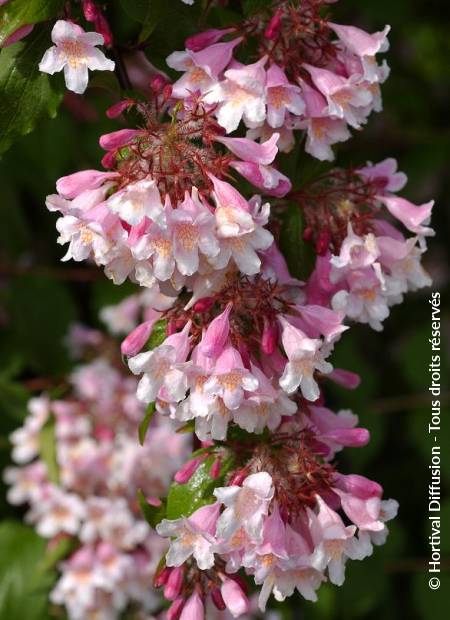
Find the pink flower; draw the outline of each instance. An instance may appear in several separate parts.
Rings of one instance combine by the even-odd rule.
[[[385,192],[396,192],[401,190],[406,185],[407,177],[403,172],[397,172],[398,163],[394,158],[388,158],[375,165],[368,163],[366,167],[361,168],[356,171],[358,174],[368,181],[374,184]]]
[[[196,52],[189,50],[182,52],[174,52],[168,57],[166,61],[169,67],[179,71],[185,71],[184,75],[172,85],[172,95],[177,98],[183,98],[188,96],[193,93],[199,92],[202,94],[208,91],[215,86],[220,75],[230,62],[233,50],[241,40],[240,38],[224,43],[215,43],[201,50]]]
[[[237,350],[228,345],[220,355],[215,363],[213,374],[206,382],[203,387],[203,390],[206,395],[222,398],[226,407],[233,410],[239,407],[244,397],[244,391],[249,392],[254,392],[258,386],[258,380],[244,367],[241,356]]]
[[[217,358],[222,352],[228,338],[230,325],[229,324],[229,316],[232,309],[232,304],[229,302],[223,312],[214,319],[209,325],[201,340],[200,349],[205,356],[213,358]]]
[[[225,80],[215,85],[204,97],[204,101],[211,104],[220,103],[217,115],[219,124],[229,133],[236,130],[242,118],[248,126],[254,126],[263,122],[266,116],[265,95],[266,74],[264,68],[268,57],[263,57],[255,63],[250,65],[242,65],[238,63],[234,63],[233,67],[225,71]]]
[[[217,502],[198,509],[188,518],[183,517],[175,520],[163,519],[156,527],[158,534],[165,537],[173,537],[166,558],[166,564],[170,567],[180,567],[191,555],[195,559],[199,568],[205,571],[214,565],[214,537],[218,515],[220,510],[220,504]]]
[[[419,206],[417,206],[405,199],[398,196],[378,195],[377,197],[380,202],[385,205],[389,212],[405,226],[409,230],[417,234],[427,236],[431,236],[435,234],[432,228],[422,225],[428,223],[431,216],[432,209],[434,205],[434,201],[432,200]]]
[[[107,205],[110,210],[118,214],[121,219],[132,226],[138,225],[146,217],[153,221],[157,221],[161,218],[163,211],[160,194],[156,184],[154,180],[143,180],[128,185],[123,189],[113,194],[107,201]]]
[[[297,116],[302,115],[305,109],[305,104],[299,87],[289,82],[283,70],[275,64],[271,64],[267,72],[266,92],[267,110],[267,121],[270,126],[276,128],[285,125],[287,111]]]
[[[321,340],[308,338],[303,332],[292,325],[282,316],[280,320],[282,327],[282,340],[284,349],[288,358],[283,374],[279,381],[281,387],[288,393],[292,393],[300,387],[302,394],[307,400],[314,401],[319,398],[320,392],[318,385],[314,377],[314,372],[317,370],[323,373],[330,373],[332,369],[332,365],[325,361],[320,351],[322,344]]]
[[[112,71],[115,67],[115,63],[105,57],[95,46],[104,44],[104,38],[100,34],[91,32],[87,33],[79,26],[71,22],[58,20],[52,30],[52,40],[56,45],[46,51],[39,65],[40,71],[51,74],[64,70],[66,87],[79,95],[85,92],[88,84],[88,69],[95,70],[105,70]]]

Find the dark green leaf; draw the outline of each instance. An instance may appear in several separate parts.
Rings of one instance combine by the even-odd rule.
[[[290,203],[287,208],[282,217],[282,222],[280,234],[280,248],[286,260],[291,276],[301,279],[306,279],[314,267],[314,254],[310,245],[303,240],[304,221],[303,212],[297,203]]]
[[[151,334],[147,343],[147,349],[151,350],[157,347],[163,343],[166,338],[167,330],[167,320],[163,319],[157,321],[153,327]]]
[[[13,33],[22,26],[34,24],[47,20],[55,16],[64,4],[64,0],[9,0],[5,5],[0,8],[0,46]],[[50,47],[50,41],[47,47]]]
[[[18,619],[37,620],[48,620],[49,616],[47,612],[48,598],[48,589],[52,586],[53,576],[37,569],[45,554],[46,541],[39,537],[32,529],[17,523],[9,522],[3,522],[0,526],[0,620],[14,620]]]
[[[146,434],[149,426],[153,417],[155,410],[155,403],[150,403],[147,408],[144,418],[139,426],[138,433],[140,444],[144,445]]]
[[[139,42],[145,41],[151,34],[164,14],[164,10],[168,3],[163,0],[121,0],[121,4],[125,12],[132,18],[142,24],[141,31],[139,37]]]
[[[242,4],[244,13],[246,16],[257,12],[267,6],[267,0],[243,0]]]
[[[203,461],[190,479],[186,484],[180,484],[173,482],[170,488],[167,501],[167,519],[174,519],[191,515],[194,511],[203,506],[210,503],[214,500],[213,492],[216,487],[223,485],[224,477],[231,468],[233,464],[233,458],[226,459],[222,462],[220,476],[216,479],[211,478],[210,471],[213,464],[217,457],[212,455]]]
[[[49,480],[57,484],[59,480],[59,469],[57,459],[57,448],[55,434],[55,420],[52,416],[46,423],[42,429],[39,436],[39,451],[41,459],[45,463]]]
[[[138,501],[143,514],[146,520],[152,528],[155,528],[158,523],[166,516],[166,505],[165,501],[162,501],[160,506],[153,506],[149,504],[143,492],[139,489],[137,493]]]
[[[53,78],[39,71],[38,65],[45,51],[49,46],[49,29],[45,27],[37,27],[28,38],[1,51],[0,58],[0,97],[2,104],[0,111],[0,154],[7,150],[12,143],[20,136],[30,133],[35,127],[37,122],[46,116],[55,117],[64,92],[59,77]]]

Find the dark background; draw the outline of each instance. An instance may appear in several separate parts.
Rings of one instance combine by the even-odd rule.
[[[386,545],[364,562],[349,562],[344,587],[323,585],[315,606],[297,597],[284,606],[286,616],[311,620],[391,619],[429,620],[446,617],[450,599],[450,501],[448,494],[450,478],[450,438],[448,386],[443,385],[442,406],[442,559],[441,590],[433,592],[428,589],[428,547],[427,492],[431,444],[427,431],[430,409],[427,368],[430,357],[430,290],[408,296],[404,305],[394,307],[381,335],[364,326],[353,327],[338,344],[334,364],[357,371],[364,377],[361,387],[352,393],[337,389],[331,396],[338,408],[352,407],[372,433],[371,445],[361,450],[348,449],[339,458],[341,471],[363,474],[382,483],[388,496],[400,501],[400,512]],[[98,167],[101,154],[97,136],[118,126],[104,117],[104,111],[111,101],[105,91],[91,88],[81,104],[75,96],[69,97],[55,120],[43,121],[32,134],[19,140],[2,159],[0,177],[0,321],[1,337],[0,396],[0,452],[3,465],[8,462],[8,433],[20,423],[29,394],[54,385],[71,367],[62,341],[70,322],[78,319],[95,326],[99,307],[115,301],[134,290],[129,284],[114,288],[99,271],[84,264],[58,262],[65,250],[56,244],[55,216],[45,210],[45,196],[53,192],[56,178],[78,169]],[[445,312],[443,319],[443,384],[448,377],[449,319],[448,303],[449,261],[449,76],[450,72],[449,3],[426,0],[343,0],[332,7],[336,23],[356,25],[375,32],[388,23],[392,26],[390,51],[387,56],[392,72],[383,90],[385,112],[371,117],[366,128],[338,150],[337,164],[355,164],[395,157],[410,179],[404,195],[418,204],[435,197],[436,203],[433,224],[437,232],[424,261],[434,280],[433,289],[441,291]],[[134,34],[137,25],[122,14],[119,2],[108,3],[113,24],[125,41]],[[181,24],[174,22],[169,42],[162,30],[159,35],[169,51],[182,48],[182,37],[173,45]],[[0,509],[2,517],[21,519],[21,512],[6,505],[2,494]],[[157,32],[154,45],[146,51],[149,59],[161,64]],[[15,614],[5,612],[0,595],[0,620],[16,620]],[[306,155],[300,166],[309,164]]]

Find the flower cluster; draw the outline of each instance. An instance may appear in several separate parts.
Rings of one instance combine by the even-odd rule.
[[[30,399],[25,424],[11,435],[13,460],[19,465],[5,470],[5,480],[9,484],[8,499],[12,504],[29,504],[25,518],[41,536],[49,539],[49,547],[54,548],[64,540],[71,541],[71,554],[59,565],[61,575],[51,594],[51,602],[65,606],[70,620],[104,619],[113,620],[131,606],[149,612],[160,607],[159,596],[149,587],[165,545],[142,517],[137,501],[138,488],[148,499],[165,493],[173,473],[186,457],[188,449],[187,437],[175,434],[164,420],[153,425],[143,446],[137,444],[137,429],[145,411],[135,396],[135,379],[124,374],[119,365],[103,356],[78,366],[69,378],[70,390],[64,398],[52,399],[46,394]],[[76,349],[108,351],[108,342],[100,332],[78,327],[71,332],[70,342]],[[45,451],[44,434],[54,436],[56,453],[55,463]]]
[[[215,107],[218,122],[228,133],[236,130],[242,120],[249,130],[248,136],[265,140],[276,132],[281,134],[280,149],[289,152],[295,143],[293,129],[299,129],[306,133],[306,151],[320,160],[330,160],[334,158],[331,145],[347,140],[350,136],[348,127],[360,129],[371,112],[381,110],[380,85],[388,78],[389,70],[386,62],[378,66],[375,54],[387,51],[389,26],[374,34],[369,34],[355,27],[335,24],[323,13],[330,0],[308,0],[295,3],[283,0],[267,3],[266,7],[237,26],[221,30],[209,30],[187,38],[185,52],[173,52],[166,60],[170,67],[183,72],[183,76],[173,84],[173,95],[181,99],[193,93],[202,94],[203,101]],[[233,49],[247,45],[256,48],[254,63],[244,64],[231,57]],[[223,37],[233,36],[228,42],[222,42]]]
[[[329,449],[330,443],[340,444],[337,433],[331,442],[326,438],[337,416],[322,407],[309,413],[313,425],[320,419],[327,431],[320,431],[316,437],[323,438],[328,457],[323,463],[317,458],[320,453],[313,434],[304,429],[295,441],[281,432],[273,437],[273,448],[278,447],[275,458],[266,447],[259,450],[241,469],[234,472],[228,485],[214,489],[215,502],[197,509],[192,515],[174,520],[165,519],[156,527],[159,534],[172,538],[166,558],[166,566],[157,578],[157,585],[165,584],[172,602],[167,618],[176,618],[180,609],[196,607],[196,615],[185,615],[191,619],[203,617],[203,601],[209,595],[219,609],[227,609],[236,618],[248,611],[247,585],[237,573],[241,567],[260,586],[259,607],[263,612],[271,592],[279,602],[298,590],[306,600],[317,601],[316,591],[327,578],[337,586],[344,582],[345,566],[347,559],[362,560],[373,552],[373,544],[383,544],[388,532],[385,522],[396,516],[397,506],[396,500],[381,500],[382,489],[378,484],[362,476],[338,474],[328,462],[335,449]]]
[[[307,285],[307,298],[310,303],[317,303],[341,312],[351,320],[368,324],[377,331],[382,330],[382,322],[388,317],[390,306],[401,303],[406,292],[414,291],[431,284],[431,280],[421,264],[422,255],[426,250],[426,238],[435,233],[428,225],[434,201],[418,206],[394,194],[406,184],[406,175],[397,171],[397,162],[390,158],[375,165],[369,164],[365,167],[354,170],[333,170],[299,192],[298,199],[305,215],[306,227],[304,233],[305,240],[314,244],[318,255],[315,269]],[[383,207],[414,236],[407,238],[383,216]]]
[[[373,35],[331,22],[322,11],[329,2],[308,0],[301,2],[274,2],[233,29],[208,31],[187,39],[187,51],[172,53],[167,63],[184,74],[172,85],[160,73],[152,79],[149,101],[125,99],[108,110],[110,119],[131,110],[141,116],[140,128],[125,128],[100,137],[105,171],[85,170],[58,180],[57,193],[46,200],[49,209],[63,214],[57,223],[61,243],[70,245],[64,260],[93,259],[117,285],[129,278],[145,290],[104,315],[118,333],[128,332],[120,348],[133,373],[140,376],[136,397],[172,420],[180,430],[195,432],[196,453],[178,469],[167,499],[159,507],[158,534],[171,539],[169,551],[154,580],[171,602],[167,620],[201,620],[209,603],[238,617],[249,609],[243,572],[261,587],[258,604],[263,611],[271,593],[280,601],[298,590],[306,599],[315,600],[318,587],[326,580],[342,585],[346,559],[362,560],[387,537],[386,521],[396,514],[396,501],[382,499],[382,486],[356,474],[341,474],[333,460],[340,449],[366,446],[370,435],[350,410],[335,413],[325,406],[329,380],[356,389],[360,378],[352,372],[331,366],[331,353],[353,319],[380,330],[391,306],[401,301],[405,293],[431,283],[420,261],[432,230],[428,225],[433,202],[418,206],[397,195],[407,180],[393,159],[352,169],[335,168],[295,189],[274,163],[278,150],[292,146],[294,127],[307,131],[306,150],[321,159],[332,159],[331,144],[348,137],[347,124],[359,129],[372,109],[380,107],[379,85],[387,75],[386,65],[378,66],[374,54],[385,49],[387,30]],[[313,269],[300,265],[304,280],[294,278],[281,251],[286,215],[294,210],[296,218],[290,241],[313,255]],[[248,199],[234,186],[234,171],[270,198],[272,207],[258,196]],[[254,64],[239,64],[232,55],[249,48],[258,52]],[[237,128],[242,118],[250,131],[246,138],[224,135]],[[414,235],[408,239],[397,227],[398,223]],[[184,501],[172,500],[181,487]]]

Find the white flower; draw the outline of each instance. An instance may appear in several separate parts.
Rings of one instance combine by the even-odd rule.
[[[103,53],[95,47],[104,43],[103,35],[93,32],[84,32],[82,28],[75,24],[64,20],[58,20],[52,30],[51,37],[55,45],[46,51],[39,65],[41,71],[52,75],[64,69],[65,82],[68,89],[78,94],[84,93],[88,84],[88,69],[114,71],[115,63],[105,57]]]
[[[244,481],[242,487],[234,485],[215,489],[214,494],[217,498],[226,508],[217,521],[217,536],[224,539],[229,538],[241,527],[250,536],[256,541],[261,541],[263,532],[263,524],[264,518],[268,513],[269,505],[274,493],[272,478],[267,472],[258,472],[247,477]]]

